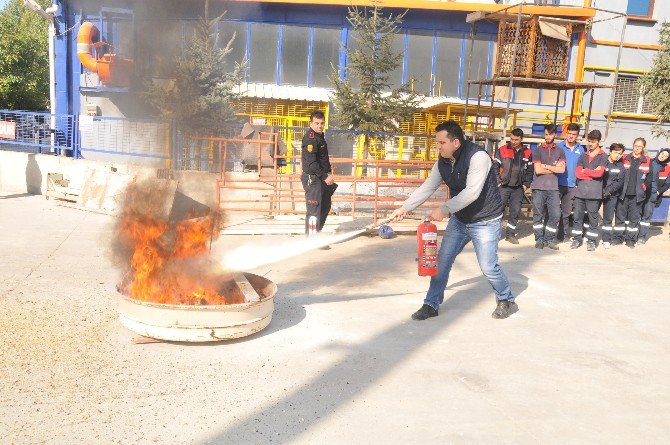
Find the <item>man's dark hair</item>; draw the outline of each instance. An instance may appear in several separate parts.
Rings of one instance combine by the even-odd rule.
[[[602,135],[600,131],[596,129],[597,130],[593,130],[588,133],[587,138],[589,140],[595,140],[599,141],[602,139]]]
[[[620,143],[612,143],[609,148],[610,152],[613,151],[619,151],[623,152],[625,151],[625,147],[624,144]]]
[[[519,128],[516,128],[511,131],[511,134],[517,137],[523,138],[524,136],[523,130]]]
[[[548,132],[550,134],[556,134],[557,132],[557,127],[555,124],[551,123],[545,125],[544,130]]]
[[[449,120],[441,123],[436,126],[435,132],[446,131],[449,139],[451,140],[455,139],[459,139],[461,146],[465,145],[465,138],[464,133],[462,129],[458,123],[453,120]]]
[[[579,124],[573,122],[573,123],[568,124],[567,129],[566,127],[566,132],[569,131],[575,131],[579,132],[581,128]]]
[[[323,111],[319,110],[314,110],[310,115],[310,121],[311,123],[314,119],[315,118],[321,119],[325,119],[325,115]]]

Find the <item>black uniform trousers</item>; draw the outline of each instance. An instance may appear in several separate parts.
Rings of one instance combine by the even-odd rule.
[[[557,237],[562,240],[569,238],[570,228],[570,217],[573,216],[573,223],[574,221],[574,210],[573,208],[577,187],[559,186],[561,213],[561,217],[559,223],[559,231]]]
[[[616,211],[616,219],[614,233],[614,241],[619,243],[624,241],[629,242],[636,242],[639,234],[639,225],[641,217],[643,202],[638,202],[635,195],[626,195],[623,200],[619,202]]]
[[[646,241],[648,239],[651,228],[651,217],[654,211],[656,202],[655,196],[651,197],[650,195],[644,202],[641,215],[640,223],[639,238]]]
[[[503,210],[509,203],[509,217],[507,221],[506,236],[516,236],[517,225],[521,211],[523,197],[524,195],[524,191],[522,186],[511,187],[513,186],[500,185],[499,189],[503,204]]]
[[[328,185],[316,176],[303,173],[301,176],[301,182],[305,191],[306,205],[305,233],[309,235],[310,218],[314,216],[317,233],[321,231],[331,208],[332,202],[332,197],[338,185],[336,184]]]
[[[617,205],[618,200],[616,196],[611,196],[603,200],[603,213],[601,230],[602,242],[611,242],[613,237],[613,221]]]
[[[599,237],[600,216],[599,211],[601,203],[601,199],[587,199],[575,197],[573,204],[573,221],[572,236],[573,240],[577,240],[581,243],[585,232],[587,240],[588,239],[595,242]],[[588,223],[584,232],[584,219],[585,213],[588,214]]]
[[[559,190],[533,190],[532,195],[533,217],[533,228],[535,240],[548,243],[556,241],[557,231],[561,214]],[[543,218],[546,207],[547,213],[547,218],[543,224]]]

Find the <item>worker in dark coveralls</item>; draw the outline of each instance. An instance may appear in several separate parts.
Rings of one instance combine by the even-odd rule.
[[[436,143],[440,154],[427,179],[391,216],[394,220],[401,220],[410,212],[426,201],[444,182],[449,188],[452,197],[432,212],[428,219],[440,221],[451,214],[438,253],[438,274],[431,278],[430,285],[422,307],[411,316],[416,320],[424,320],[438,315],[438,309],[443,300],[450,272],[456,258],[468,242],[472,241],[480,268],[494,290],[498,305],[492,314],[492,318],[505,319],[518,310],[507,278],[498,262],[498,244],[502,230],[503,204],[491,158],[484,148],[465,139],[462,128],[454,121],[446,121],[436,127]]]
[[[305,230],[306,234],[310,234],[310,223],[316,232],[321,232],[331,208],[331,198],[337,186],[334,181],[327,146],[324,135],[325,117],[322,111],[316,110],[310,114],[310,126],[302,140],[302,154],[301,158],[302,170],[301,181],[305,191],[306,203],[306,209]]]

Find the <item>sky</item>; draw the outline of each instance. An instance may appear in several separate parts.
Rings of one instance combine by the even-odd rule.
[[[0,9],[4,7],[9,1],[10,0],[0,0]]]

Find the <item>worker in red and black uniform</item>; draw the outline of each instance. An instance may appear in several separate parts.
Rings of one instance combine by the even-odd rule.
[[[327,146],[324,135],[325,116],[322,111],[316,110],[311,113],[309,128],[302,140],[302,153],[301,157],[302,169],[301,181],[305,191],[306,203],[306,209],[305,230],[306,234],[310,234],[310,224],[318,232],[322,230],[331,207],[331,198],[337,186],[334,181]]]
[[[573,210],[573,223],[571,248],[575,249],[581,246],[584,234],[584,213],[588,214],[589,223],[586,227],[587,251],[594,251],[599,237],[600,216],[599,211],[603,194],[603,178],[608,161],[605,152],[599,147],[602,136],[600,130],[593,130],[587,134],[588,151],[578,158],[575,174],[577,181]]]
[[[627,247],[634,248],[639,234],[639,226],[643,205],[646,198],[646,190],[645,179],[649,172],[650,160],[643,153],[646,143],[645,138],[638,138],[634,141],[632,154],[625,155],[622,159],[625,171],[624,185],[620,193],[616,213],[613,244],[621,244],[625,240]]]
[[[670,149],[665,148],[661,150],[656,158],[663,168],[659,171],[657,179],[657,196],[656,207],[659,207],[661,204],[663,194],[670,188]]]
[[[529,187],[532,180],[533,170],[530,149],[522,145],[524,133],[519,127],[511,131],[509,142],[495,151],[493,158],[493,166],[498,175],[498,183],[504,208],[509,205],[509,216],[506,229],[506,240],[513,244],[518,244],[517,233],[517,226],[521,210],[524,192]]]
[[[643,209],[640,224],[640,230],[637,244],[645,244],[649,237],[651,223],[651,219],[654,209],[660,205],[661,201],[661,197],[668,188],[664,185],[667,181],[669,160],[670,160],[670,149],[662,149],[650,163],[650,171],[645,180],[647,197]]]
[[[624,144],[619,143],[614,143],[610,145],[608,161],[603,178],[603,222],[601,226],[601,232],[604,249],[610,249],[613,232],[613,221],[617,205],[619,195],[623,186],[625,177],[625,171],[621,158],[625,150]]]

